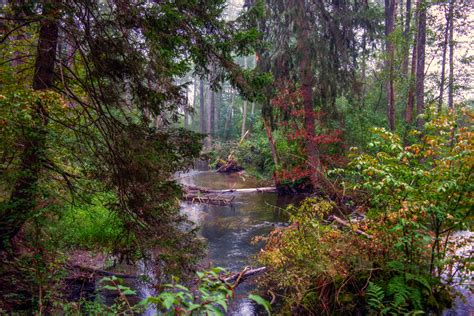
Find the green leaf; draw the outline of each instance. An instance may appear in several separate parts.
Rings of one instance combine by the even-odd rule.
[[[258,304],[264,307],[269,316],[270,314],[271,316],[271,306],[269,302],[260,296],[259,295],[251,294],[247,297],[250,299],[254,301]]]
[[[226,299],[224,298],[225,299],[220,299],[215,301],[215,303],[219,305],[223,308],[226,313],[227,311],[228,305]]]
[[[218,308],[214,306],[209,304],[210,305],[206,305],[206,309],[211,312],[212,312],[212,315],[223,316],[224,316],[224,313]]]
[[[186,287],[182,285],[178,284],[177,284],[173,286],[175,287],[174,288],[180,289],[180,290],[184,291],[189,292],[189,289]]]
[[[123,292],[124,295],[136,295],[136,291],[129,289],[125,289]]]
[[[105,285],[101,287],[103,288],[101,289],[116,291],[117,289],[117,287],[109,285]]]
[[[164,292],[159,295],[159,296],[161,299],[161,303],[164,308],[168,310],[169,309],[172,307],[175,301],[175,297],[172,293]]]

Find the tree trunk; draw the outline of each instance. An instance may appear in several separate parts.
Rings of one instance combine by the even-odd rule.
[[[217,137],[220,135],[220,118],[222,103],[222,87],[217,94],[216,102],[215,106],[214,125],[214,136]]]
[[[256,118],[255,117],[255,102],[252,102],[251,105],[250,119],[250,123],[248,129],[248,130],[252,132],[255,122]]]
[[[37,123],[25,134],[25,138],[22,145],[23,149],[20,166],[19,176],[14,185],[9,201],[1,215],[0,232],[0,250],[4,250],[9,242],[16,236],[25,222],[33,215],[36,204],[37,183],[43,166],[45,152],[47,132],[46,127],[48,123],[48,114],[45,107],[40,103],[33,104],[35,114],[33,118]],[[32,85],[34,90],[44,90],[52,88],[54,73],[54,69],[58,37],[58,27],[59,7],[60,1],[57,0],[43,1],[43,10],[39,33],[36,58]]]
[[[453,16],[454,12],[454,0],[449,0],[449,12],[448,14],[450,22],[449,29],[449,69],[450,67],[449,74],[448,99],[448,108],[453,110],[454,105],[453,101],[454,89],[454,20]]]
[[[275,142],[273,138],[272,132],[268,118],[263,117],[263,120],[264,126],[267,136],[272,154],[272,157],[274,165],[275,170],[277,170],[279,166],[279,160],[278,153]],[[275,183],[278,188],[280,182],[278,178],[274,175],[275,177]]]
[[[210,86],[209,87],[209,96],[210,100],[209,104],[208,121],[208,130],[209,138],[211,139],[215,132],[215,95],[214,90],[213,92]]]
[[[246,130],[247,112],[247,101],[245,98],[243,102],[242,114],[242,118],[241,133],[241,138],[243,138],[245,134]],[[245,55],[244,60],[244,69],[247,69],[247,58]]]
[[[256,105],[255,102],[252,102],[251,107],[251,119],[249,129],[250,130],[252,131],[255,123],[256,118],[255,115],[255,109]],[[253,67],[257,66],[256,65],[256,55],[253,55]]]
[[[188,110],[189,104],[189,89],[187,86],[186,90],[186,94],[184,110],[184,127],[185,129],[189,129],[189,124],[188,120],[189,116]]]
[[[205,90],[205,98],[207,106],[205,108],[205,132],[206,136],[205,141],[205,148],[209,150],[211,146],[212,140],[212,124],[213,118],[211,110],[211,106],[212,92],[210,85],[207,85],[204,90]]]
[[[395,131],[395,102],[394,79],[394,66],[395,50],[393,42],[390,38],[391,33],[394,31],[395,27],[396,4],[396,0],[385,0],[385,28],[386,44],[387,56],[386,69],[388,74],[388,78],[386,83],[387,89],[387,111],[389,126],[390,130]]]
[[[442,58],[441,71],[440,90],[437,109],[438,112],[441,112],[444,94],[445,84],[445,76],[446,58],[448,42],[449,31],[450,27],[450,18],[449,11],[446,17],[446,25],[444,35],[444,39],[442,49]]]
[[[205,114],[205,103],[204,84],[204,80],[202,79],[200,79],[199,93],[200,101],[200,131],[203,135],[204,134],[206,133]]]
[[[365,101],[366,81],[367,56],[367,48],[366,50],[367,42],[367,34],[365,30],[364,31],[362,38],[362,48],[361,75],[361,83],[362,87],[358,93],[359,101],[359,109],[364,106]]]
[[[211,101],[209,104],[209,117],[210,131],[211,135],[215,135],[216,131],[216,93],[213,91],[209,89],[210,97],[211,97]]]
[[[403,78],[408,79],[408,74],[409,54],[410,42],[411,20],[411,0],[407,0],[406,2],[405,19],[405,26],[404,30],[405,46],[403,59],[402,66],[402,72]]]
[[[320,162],[315,142],[315,114],[313,106],[313,92],[314,76],[311,64],[311,51],[308,21],[305,16],[305,6],[303,2],[297,1],[299,8],[299,16],[296,21],[297,27],[297,40],[298,52],[300,56],[299,65],[299,71],[301,86],[301,90],[303,101],[304,118],[305,140],[305,146],[310,172],[310,179],[313,189],[317,189],[320,185],[318,180],[320,172]]]
[[[419,0],[418,6],[419,6],[417,38],[417,56],[416,79],[416,105],[417,121],[417,125],[418,129],[422,129],[424,122],[419,116],[424,110],[424,95],[425,63],[425,54],[426,32],[426,2],[423,0]]]
[[[234,104],[234,98],[235,100],[234,93],[232,86],[230,89],[231,97],[231,101],[227,111],[226,119],[224,129],[225,135],[225,139],[228,140],[230,138],[232,127],[233,112]]]
[[[414,86],[416,77],[417,55],[417,35],[415,34],[413,43],[412,54],[411,66],[409,82],[409,87],[407,99],[407,105],[405,115],[405,120],[407,124],[411,125],[413,121],[414,102],[415,100]]]
[[[18,7],[14,11],[14,15],[9,17],[17,21],[18,25],[21,24],[21,20],[25,18],[24,9],[22,8],[26,5],[25,0],[14,0],[9,2],[12,7]],[[14,43],[17,47],[23,45],[19,42],[26,39],[26,33],[23,27],[15,31],[15,35],[11,39],[13,45]],[[11,62],[12,67],[14,68],[24,63],[24,54],[18,50],[13,51],[13,58]]]
[[[197,93],[198,87],[197,80],[195,77],[193,80],[193,104],[192,102],[193,113],[191,116],[191,127],[193,130],[197,130],[195,117],[196,113],[197,103]]]

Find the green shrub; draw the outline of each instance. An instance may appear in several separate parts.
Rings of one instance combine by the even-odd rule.
[[[234,296],[234,285],[221,280],[221,275],[226,273],[224,269],[218,267],[207,271],[197,272],[198,282],[194,290],[191,289],[178,283],[168,284],[164,286],[165,290],[156,296],[151,296],[146,298],[137,304],[131,304],[129,297],[137,294],[135,290],[123,285],[123,280],[114,276],[101,279],[101,289],[115,292],[117,296],[114,303],[109,306],[97,301],[91,302],[84,301],[79,304],[64,304],[59,306],[63,311],[69,314],[75,314],[85,310],[88,314],[132,314],[141,313],[150,307],[154,307],[160,315],[223,315],[228,309],[229,302]],[[256,294],[251,294],[247,297],[263,307],[269,315],[270,313],[270,303]]]
[[[299,208],[291,207],[291,225],[287,228],[278,228],[269,235],[264,251],[259,254],[259,260],[270,268],[262,284],[283,295],[283,313],[298,311],[320,314],[361,311],[371,314],[414,314],[422,312],[440,312],[451,304],[453,293],[449,292],[456,273],[459,278],[460,269],[469,269],[472,264],[469,259],[454,255],[449,236],[456,230],[470,228],[474,201],[472,171],[474,166],[472,132],[472,113],[465,112],[463,116],[455,113],[429,115],[433,111],[428,110],[424,132],[411,131],[416,142],[405,146],[398,135],[379,128],[373,130],[373,136],[367,150],[352,149],[352,159],[347,169],[336,171],[346,178],[346,187],[355,191],[362,201],[358,208],[367,210],[367,217],[364,221],[349,222],[350,229],[341,230],[323,222],[327,214],[334,212],[332,202],[321,200],[309,199]]]
[[[125,230],[124,224],[117,214],[111,210],[110,206],[116,199],[113,193],[98,193],[92,197],[90,203],[86,203],[73,205],[69,204],[64,207],[56,222],[51,224],[50,229],[55,231],[51,235],[58,239],[65,248],[74,247],[93,250],[112,250],[120,242]]]

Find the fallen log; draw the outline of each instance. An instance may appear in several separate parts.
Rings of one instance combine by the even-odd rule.
[[[194,203],[204,203],[216,205],[228,205],[232,204],[232,203],[235,198],[235,196],[227,197],[214,196],[210,195],[205,195],[197,194],[189,193],[191,194],[186,194],[184,197],[185,200],[190,201]]]
[[[264,272],[266,269],[266,267],[261,267],[253,269],[249,267],[247,267],[242,271],[226,278],[220,279],[223,281],[227,283],[233,283],[232,287],[234,288],[246,279],[257,274]]]
[[[187,186],[186,189],[188,189],[190,192],[195,191],[203,193],[213,193],[217,194],[230,193],[252,193],[256,192],[260,193],[267,192],[273,193],[277,192],[277,191],[276,187],[263,187],[253,188],[231,189],[221,189],[219,190],[202,188],[190,186]]]
[[[328,220],[333,221],[341,225],[349,228],[354,232],[360,235],[362,235],[368,238],[369,239],[373,238],[373,236],[368,234],[365,232],[361,230],[357,229],[354,230],[349,222],[338,217],[334,215],[332,215],[328,217]]]

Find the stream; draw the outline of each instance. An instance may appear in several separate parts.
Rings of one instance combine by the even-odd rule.
[[[300,202],[303,196],[280,196],[276,193],[256,193],[231,193],[235,197],[231,205],[216,205],[187,202],[181,202],[181,210],[192,221],[200,227],[200,236],[206,239],[207,247],[206,256],[202,263],[204,268],[221,267],[230,272],[240,272],[247,266],[256,267],[255,258],[264,243],[253,244],[252,239],[257,236],[266,235],[277,226],[287,225],[288,217],[283,210],[288,204]],[[212,171],[202,171],[192,170],[188,172],[177,174],[177,180],[184,185],[213,189],[236,189],[261,187],[259,182],[243,174],[223,174]],[[256,289],[254,278],[250,277],[240,284],[236,289],[234,298],[230,303],[227,315],[237,315],[241,316],[254,315],[266,315],[262,309],[247,297],[250,292]],[[143,261],[135,265],[118,264],[113,268],[113,272],[133,274],[137,272],[153,282],[155,278],[153,267],[149,267]],[[135,303],[147,297],[156,295],[155,291],[150,287],[148,282],[126,282],[126,285],[136,289],[139,295]],[[105,302],[111,305],[116,297],[112,295],[103,294]],[[144,312],[145,316],[157,315],[156,310],[151,307]],[[199,170],[206,169],[207,166],[199,166]]]
[[[237,193],[232,205],[223,206],[182,202],[182,211],[193,221],[201,227],[201,235],[207,240],[208,246],[207,260],[211,266],[219,266],[233,272],[237,272],[243,270],[245,266],[254,266],[254,258],[263,245],[260,243],[255,245],[251,242],[253,237],[267,234],[276,226],[285,224],[287,219],[281,209],[290,203],[296,201],[295,197],[281,197],[274,193]],[[189,176],[181,178],[182,184],[212,189],[233,189],[250,188],[260,186],[255,181],[239,174],[222,174],[209,171],[193,173]],[[256,286],[251,278],[238,286],[235,294],[235,298],[231,304],[227,315],[257,315],[261,312],[254,303],[246,298],[250,291],[254,290]]]
[[[181,202],[181,211],[200,227],[200,235],[207,240],[207,256],[204,262],[207,267],[221,267],[233,272],[240,272],[247,266],[255,267],[255,257],[263,246],[262,242],[255,244],[251,242],[254,237],[267,234],[277,226],[285,226],[288,220],[287,216],[283,210],[288,204],[300,202],[303,196],[279,196],[275,193],[254,193],[232,193],[235,197],[232,204],[225,206],[185,202]],[[193,171],[178,175],[179,181],[185,185],[211,189],[238,189],[259,187],[257,181],[242,174],[222,174],[211,171]],[[265,315],[264,311],[259,308],[254,302],[246,298],[250,292],[256,289],[256,283],[250,278],[237,287],[234,300],[230,304],[229,309],[226,315],[237,315],[241,316],[254,315]],[[471,294],[472,284],[468,284],[456,289],[466,296],[466,302],[457,297],[454,308],[444,311],[443,316],[474,316],[474,302]],[[138,287],[141,298],[156,294],[142,283]],[[149,273],[142,262],[138,267],[139,273],[153,277],[153,273]],[[472,242],[462,250],[472,257]],[[151,309],[146,311],[144,315],[156,315],[156,311]],[[473,238],[472,233],[467,232],[468,238]]]

